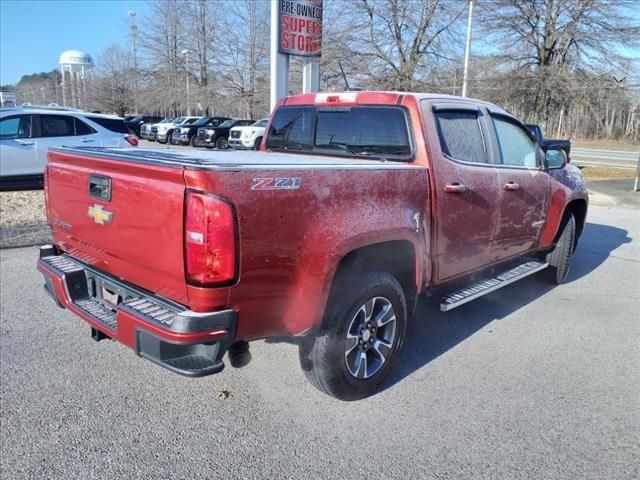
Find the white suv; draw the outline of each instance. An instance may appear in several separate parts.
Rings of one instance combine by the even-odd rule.
[[[111,115],[95,114],[76,110],[61,108],[27,106],[21,107],[0,109],[0,189],[4,190],[42,187],[44,167],[47,160],[47,152],[50,147],[74,146],[127,147],[136,146],[138,142],[125,125],[122,117]]]
[[[262,119],[248,126],[243,126],[233,127],[230,131],[228,142],[229,146],[236,149],[252,149],[259,150],[266,127],[268,122],[268,118]]]

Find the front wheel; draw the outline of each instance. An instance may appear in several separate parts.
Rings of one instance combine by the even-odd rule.
[[[217,149],[227,149],[228,147],[228,143],[227,138],[223,137],[221,137],[216,140],[216,144],[215,144]]]
[[[260,150],[261,145],[263,137],[259,137],[255,140],[253,149],[256,150]]]
[[[371,272],[346,282],[335,290],[328,305],[324,325],[325,330],[316,336],[305,339],[300,346],[300,362],[307,379],[319,390],[341,400],[357,400],[371,395],[387,376],[401,349],[405,336],[407,311],[404,292],[395,277],[385,272]]]
[[[199,147],[199,142],[197,136],[198,135],[195,135],[191,137],[191,141],[190,142],[192,147]]]
[[[575,242],[575,237],[576,229],[575,218],[572,213],[567,213],[563,221],[563,228],[557,243],[553,251],[547,255],[547,261],[550,265],[551,277],[552,283],[561,284],[566,280],[571,266]]]

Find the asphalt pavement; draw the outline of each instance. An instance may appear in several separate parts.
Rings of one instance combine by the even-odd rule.
[[[296,346],[286,343],[255,342],[252,346],[254,361],[241,371],[228,367],[221,374],[200,379],[183,378],[139,358],[124,346],[108,341],[94,343],[84,322],[58,307],[42,292],[42,279],[35,269],[36,247],[0,251],[0,411],[1,429],[0,462],[2,479],[450,479],[639,479],[640,471],[640,210],[591,206],[584,235],[575,256],[568,283],[556,287],[545,282],[542,275],[529,278],[448,313],[440,313],[435,302],[421,301],[416,316],[411,320],[405,348],[391,378],[378,395],[355,403],[338,402],[312,389],[298,366]]]

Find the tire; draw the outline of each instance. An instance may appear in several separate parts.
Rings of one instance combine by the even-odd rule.
[[[191,138],[190,142],[191,146],[195,148],[199,147],[199,143],[197,137],[197,135],[193,135]]]
[[[167,141],[168,144],[173,145],[178,145],[178,142],[174,141],[173,136],[173,131],[169,131],[171,132],[168,132]]]
[[[228,142],[226,137],[220,137],[216,140],[215,145],[217,149],[227,149],[228,147]]]
[[[322,331],[316,335],[305,338],[301,344],[299,351],[301,367],[310,383],[320,391],[340,400],[351,401],[364,398],[372,394],[387,376],[402,347],[406,329],[407,310],[404,292],[395,277],[385,272],[369,272],[357,278],[339,280],[328,303]],[[381,320],[377,322],[368,321],[377,317]]]
[[[565,215],[563,222],[563,228],[554,250],[547,255],[546,260],[550,265],[551,281],[556,284],[562,284],[566,279],[570,270],[575,242],[576,225],[574,215],[570,212]]]
[[[254,145],[253,149],[256,150],[260,150],[261,145],[263,137],[258,137],[255,142]]]

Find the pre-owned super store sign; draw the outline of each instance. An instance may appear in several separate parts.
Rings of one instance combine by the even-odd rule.
[[[284,54],[304,56],[321,56],[322,24],[322,0],[279,0],[279,52]]]

